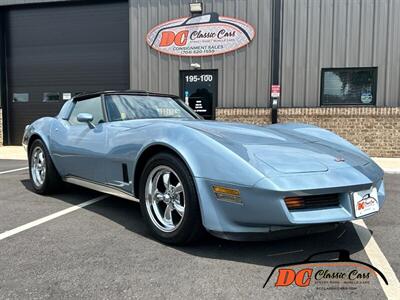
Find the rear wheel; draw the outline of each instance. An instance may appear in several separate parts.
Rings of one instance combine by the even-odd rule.
[[[55,192],[61,188],[62,183],[59,175],[52,162],[51,158],[45,145],[42,140],[36,139],[32,144],[30,148],[29,157],[29,169],[30,177],[33,188],[37,193],[42,194],[47,194]]]
[[[165,243],[176,244],[184,244],[189,243],[202,236],[203,231],[200,210],[196,191],[192,176],[183,162],[178,158],[168,153],[160,153],[151,158],[147,163],[142,174],[140,182],[140,201],[142,213],[149,227],[156,238]]]

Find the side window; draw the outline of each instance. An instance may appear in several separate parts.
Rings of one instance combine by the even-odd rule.
[[[105,121],[103,110],[102,106],[101,97],[96,97],[94,98],[77,101],[69,118],[69,122],[73,125],[83,124],[80,122],[78,122],[77,118],[78,114],[83,113],[88,113],[92,114],[93,118],[93,124],[96,125]]]

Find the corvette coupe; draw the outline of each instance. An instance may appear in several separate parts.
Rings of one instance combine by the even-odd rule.
[[[65,182],[79,185],[105,193],[140,202],[142,214],[152,234],[162,242],[176,244],[184,244],[199,238],[205,231],[222,238],[237,240],[256,240],[325,231],[342,223],[374,214],[380,209],[384,201],[383,171],[365,153],[332,132],[307,124],[281,124],[261,126],[203,120],[176,96],[138,91],[107,91],[76,96],[65,103],[57,116],[41,118],[26,127],[22,142],[28,153],[31,183],[36,193],[45,194],[57,192],[61,183]]]

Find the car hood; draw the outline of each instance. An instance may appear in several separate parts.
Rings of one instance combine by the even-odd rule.
[[[361,152],[351,148],[336,144],[320,138],[306,134],[280,126],[261,126],[237,123],[195,120],[161,119],[147,119],[140,122],[132,121],[114,122],[113,125],[128,130],[155,125],[159,123],[164,126],[168,124],[188,127],[205,135],[220,143],[267,176],[285,174],[319,172],[326,172],[331,169],[350,167],[359,167],[367,165],[371,160]]]
[[[359,167],[369,164],[369,159],[358,151],[354,151],[347,147],[343,147],[325,140],[295,131],[280,128],[272,126],[260,126],[234,123],[230,123],[210,121],[187,121],[185,125],[201,132],[219,142],[265,174],[270,172],[272,168],[275,172],[283,174],[318,172],[326,172],[330,169],[349,167]]]

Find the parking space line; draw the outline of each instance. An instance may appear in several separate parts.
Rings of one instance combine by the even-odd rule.
[[[23,170],[27,170],[28,168],[29,167],[24,167],[22,168],[14,169],[0,172],[0,175],[10,173],[19,171]]]
[[[299,249],[299,250],[288,251],[286,252],[282,252],[270,254],[268,256],[272,257],[274,256],[278,256],[291,254],[303,252],[304,251],[303,249]]]
[[[337,237],[337,239],[339,239],[345,234],[346,230],[345,228]]]
[[[395,273],[384,255],[380,249],[374,238],[371,234],[367,226],[363,220],[359,219],[359,220],[352,221],[354,225],[359,225],[354,227],[362,243],[370,261],[372,265],[379,269],[384,274],[388,281],[388,285],[387,286],[380,276],[377,276],[384,292],[389,299],[395,299],[399,296],[400,292],[400,284],[398,279]]]
[[[110,196],[108,195],[102,195],[100,196],[82,203],[78,205],[73,206],[55,213],[50,215],[31,222],[13,229],[0,234],[0,241],[4,239],[9,237],[26,230],[44,223],[59,217],[75,211],[79,209],[87,206],[102,200]]]

